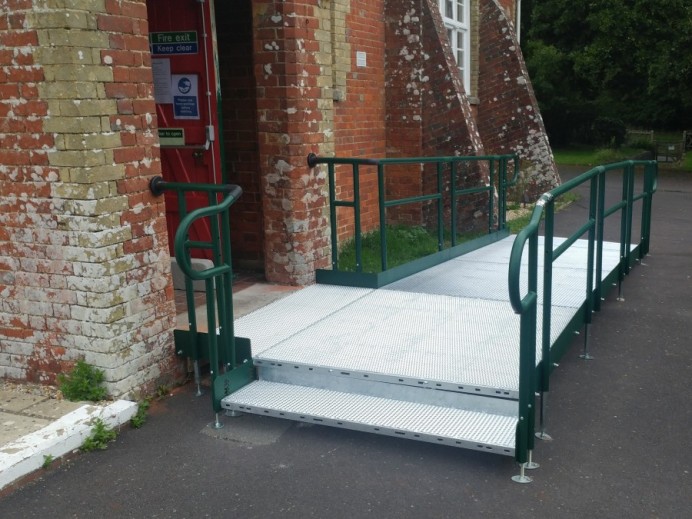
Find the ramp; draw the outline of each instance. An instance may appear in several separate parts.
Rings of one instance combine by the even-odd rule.
[[[221,406],[228,410],[259,414],[473,449],[513,456],[518,413],[520,320],[511,307],[507,290],[507,269],[514,236],[418,273],[377,290],[315,284],[235,321],[236,336],[250,338],[258,380],[222,399]],[[586,242],[577,242],[554,264],[550,343],[574,331],[568,328],[586,300],[585,271]],[[604,243],[603,278],[607,279],[620,264],[619,244]],[[541,362],[540,327],[536,349],[536,364]]]

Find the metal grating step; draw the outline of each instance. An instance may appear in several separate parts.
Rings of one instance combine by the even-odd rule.
[[[514,456],[517,419],[512,417],[364,395],[257,380],[223,399],[221,405],[225,409],[380,434],[511,456]]]
[[[325,285],[313,285],[302,289],[257,310],[236,320],[234,324],[234,332],[236,336],[250,338],[252,343],[252,354],[256,355],[330,316],[372,292],[372,289]]]
[[[254,362],[259,367],[280,368],[292,371],[309,371],[389,383],[465,392],[503,398],[516,398],[518,389],[518,355],[519,319],[504,302],[395,291],[381,289],[368,294],[256,355],[253,346]],[[567,323],[575,313],[571,308],[555,308],[553,314],[553,323]],[[557,336],[565,326],[554,326],[552,335]],[[265,322],[271,322],[272,316],[266,313]]]

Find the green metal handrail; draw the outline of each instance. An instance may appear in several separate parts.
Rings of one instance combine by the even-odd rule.
[[[164,181],[161,177],[154,177],[150,183],[151,192],[158,196],[165,191],[176,191],[181,219],[174,237],[174,253],[179,266],[185,276],[185,280],[191,349],[191,354],[195,367],[195,379],[199,390],[200,378],[198,361],[206,356],[209,361],[212,380],[212,398],[217,417],[216,424],[219,425],[220,399],[228,393],[227,382],[218,380],[222,374],[229,373],[245,361],[236,349],[233,320],[232,285],[233,279],[230,236],[230,208],[243,192],[238,185],[222,184],[180,183]],[[204,281],[207,315],[206,352],[200,351],[202,344],[197,326],[193,288],[193,281]],[[211,251],[213,267],[202,270],[193,270],[191,253],[194,249]],[[186,193],[199,192],[208,193],[208,206],[187,212]],[[210,234],[209,241],[190,240],[190,231],[193,225],[202,220],[208,221]]]
[[[486,192],[488,196],[488,232],[506,229],[507,189],[516,184],[519,173],[519,159],[517,155],[496,155],[459,157],[455,156],[437,157],[393,158],[373,159],[369,158],[319,157],[311,153],[306,160],[310,168],[326,163],[328,168],[329,188],[332,265],[334,272],[339,270],[339,258],[337,208],[342,207],[352,208],[354,212],[354,239],[356,259],[356,271],[361,273],[363,268],[362,253],[362,234],[361,215],[363,210],[361,196],[360,175],[361,167],[372,166],[377,167],[377,195],[379,214],[381,268],[383,272],[389,269],[387,258],[386,208],[427,201],[437,201],[438,241],[438,251],[444,248],[443,204],[442,200],[445,195],[445,185],[443,177],[443,167],[448,164],[451,205],[451,247],[457,246],[457,200],[460,196]],[[390,200],[385,199],[385,166],[404,164],[435,164],[437,187],[435,193]],[[487,185],[461,189],[457,188],[456,173],[460,163],[472,163],[487,162],[489,170],[489,181]],[[353,183],[353,198],[349,200],[337,200],[335,165],[350,165]],[[494,194],[497,173],[498,217],[497,226],[493,225],[494,211]],[[507,180],[507,165],[510,160],[514,161],[514,171],[511,179]]]
[[[553,263],[572,245],[586,233],[588,237],[587,274],[585,292],[584,325],[590,324],[592,311],[598,310],[605,291],[602,282],[602,263],[605,219],[620,211],[620,259],[618,267],[618,285],[629,271],[635,254],[639,260],[648,253],[650,240],[652,197],[657,187],[657,161],[626,161],[594,168],[541,196],[536,204],[529,223],[516,237],[511,253],[508,274],[508,286],[510,303],[514,311],[520,315],[520,327],[519,423],[517,430],[516,458],[519,463],[526,464],[534,445],[535,391],[547,392],[549,388],[549,376],[552,369],[550,335],[552,296],[552,279]],[[589,186],[588,217],[581,227],[573,233],[560,245],[554,248],[554,222],[555,204],[560,196],[588,182]],[[544,253],[542,303],[543,307],[541,347],[542,354],[538,380],[536,370],[538,279],[538,238],[541,219],[545,220],[544,237]],[[605,208],[605,193],[607,173],[615,170],[622,171],[622,194],[620,200],[609,207]],[[637,248],[632,249],[632,231],[633,203],[643,200],[639,242]],[[521,260],[528,242],[528,285],[526,294],[522,297],[520,285],[521,279]],[[645,168],[641,193],[634,194],[635,171],[638,166]]]

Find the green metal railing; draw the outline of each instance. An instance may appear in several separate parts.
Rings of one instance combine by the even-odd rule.
[[[317,281],[375,288],[468,251],[469,247],[458,247],[457,232],[459,221],[457,202],[461,196],[480,194],[487,195],[487,234],[500,233],[506,229],[507,189],[516,184],[519,172],[519,158],[515,155],[452,157],[386,158],[380,159],[358,158],[322,157],[310,154],[306,161],[311,168],[326,163],[328,171],[330,212],[332,269],[317,271]],[[424,202],[436,202],[436,210],[438,253],[426,258],[393,268],[388,264],[387,251],[387,209]],[[364,210],[361,185],[362,169],[375,166],[377,178],[378,226],[380,233],[380,273],[363,273],[363,236],[362,215]],[[421,166],[421,175],[425,175],[425,165],[434,166],[434,192],[394,199],[386,199],[386,182],[396,182],[396,171],[386,180],[386,168],[412,164]],[[340,207],[352,208],[354,227],[353,234],[356,261],[355,272],[340,270],[338,230],[339,226],[337,210]],[[460,187],[456,176],[462,165],[477,165],[487,168],[489,178],[487,184],[473,187]],[[340,165],[350,167],[353,195],[349,200],[337,199],[336,167]],[[445,202],[449,202],[451,247],[445,249]],[[508,180],[508,164],[512,160],[514,168],[512,178]],[[486,245],[486,241],[477,243],[476,247]]]
[[[542,195],[537,202],[528,225],[517,235],[511,252],[508,275],[509,297],[513,310],[520,315],[520,327],[519,424],[517,430],[516,459],[523,466],[529,459],[534,446],[535,392],[546,393],[549,389],[549,378],[559,351],[551,348],[551,309],[553,293],[552,277],[554,262],[579,239],[586,235],[588,242],[585,297],[580,313],[584,327],[589,325],[593,311],[598,310],[610,280],[603,281],[603,258],[604,224],[607,218],[620,213],[619,236],[619,263],[615,273],[619,286],[633,264],[649,252],[652,198],[657,186],[657,163],[653,161],[626,161],[597,167]],[[561,196],[583,185],[588,188],[588,214],[583,224],[558,246],[554,245],[555,205]],[[544,219],[543,286],[540,294],[542,307],[541,361],[537,371],[536,363],[538,304],[539,300],[538,279],[539,228]],[[621,182],[621,194],[617,201],[606,207],[606,187],[611,178]],[[632,236],[634,203],[642,201],[639,242],[633,245]],[[521,295],[521,260],[528,242],[528,287],[525,295]],[[635,195],[635,179],[638,171],[643,173],[641,190]],[[588,333],[584,333],[584,358],[588,358],[587,341]]]
[[[212,385],[212,400],[216,416],[216,426],[220,426],[218,415],[222,398],[255,378],[251,362],[249,341],[235,337],[233,323],[231,246],[230,241],[230,208],[243,192],[238,185],[166,182],[160,177],[154,177],[150,183],[151,192],[158,196],[165,191],[173,191],[177,194],[178,208],[181,219],[174,238],[175,257],[185,277],[189,330],[175,330],[177,354],[193,360],[195,381],[200,395],[200,380],[199,361],[206,358],[209,362]],[[198,332],[193,286],[194,281],[203,281],[205,286],[207,318],[207,333]],[[204,270],[194,270],[191,254],[193,250],[210,252],[213,266]],[[208,206],[188,212],[186,194],[193,193],[208,193]],[[209,240],[191,240],[190,232],[194,224],[203,222],[208,224]]]

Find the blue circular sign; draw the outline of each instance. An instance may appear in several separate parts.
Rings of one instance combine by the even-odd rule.
[[[177,86],[179,91],[183,94],[187,94],[191,91],[192,85],[192,83],[190,79],[186,77],[182,77],[178,82]]]

